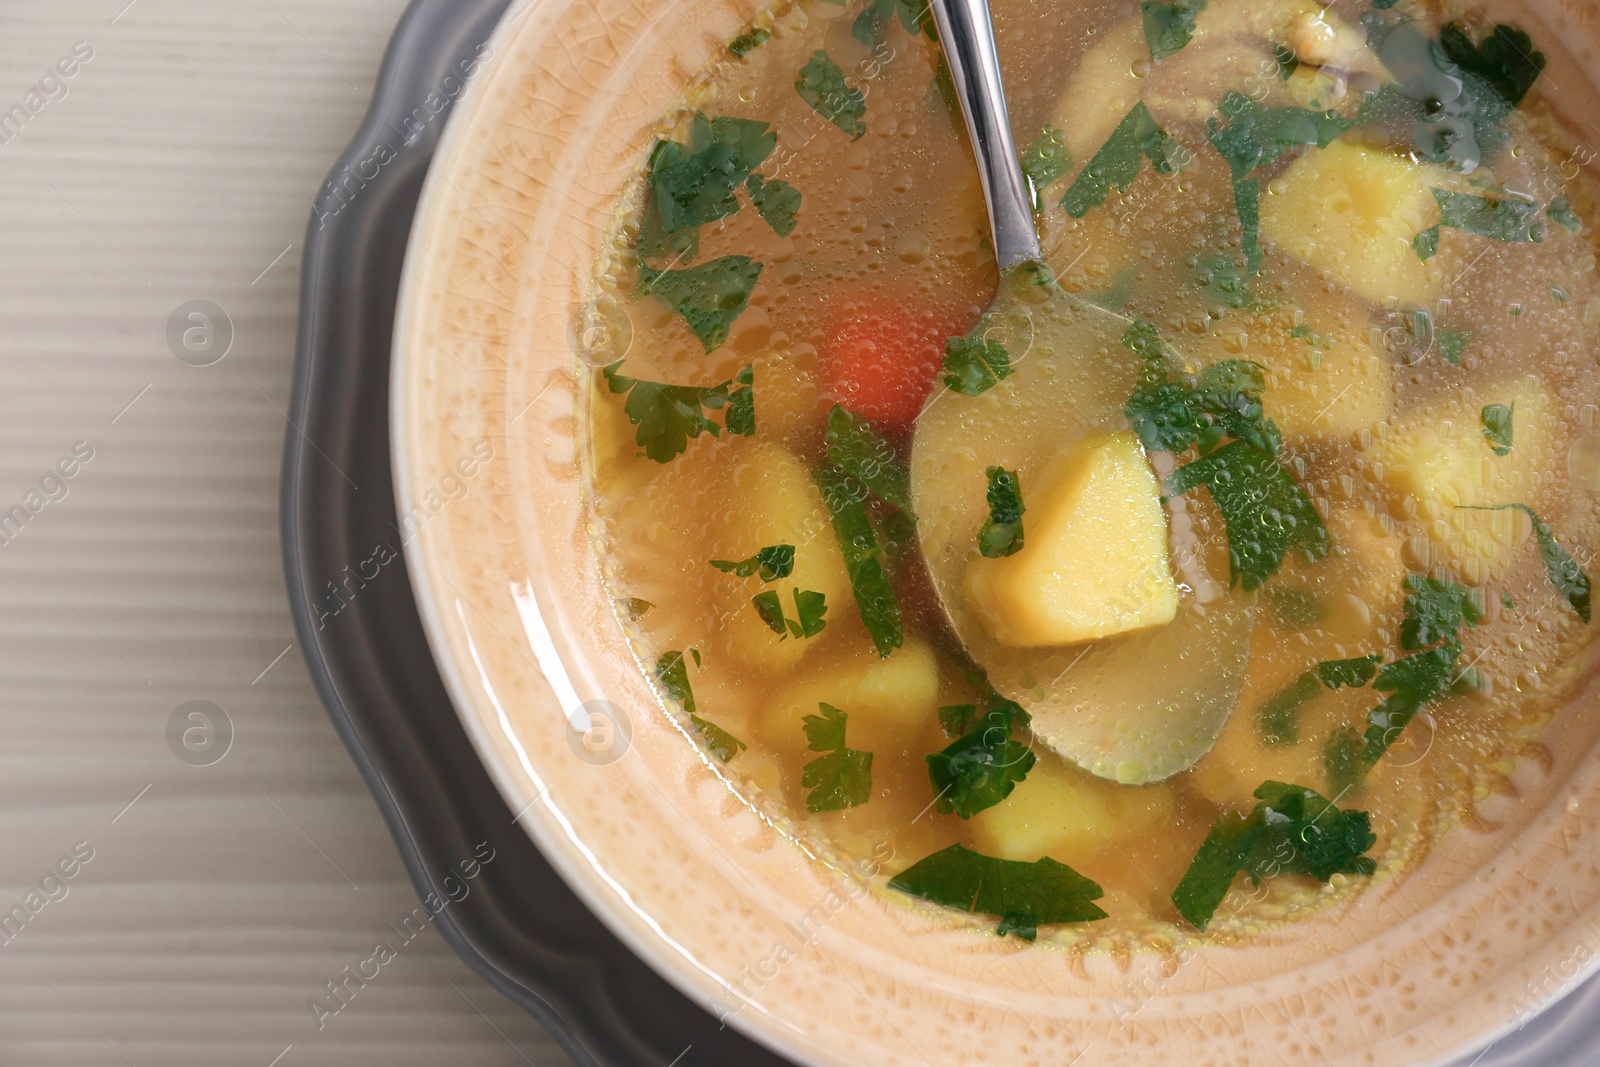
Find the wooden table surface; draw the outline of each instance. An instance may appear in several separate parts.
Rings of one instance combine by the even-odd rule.
[[[399,0],[0,0],[0,730],[0,1065],[155,1065],[566,1064],[549,1035],[464,967],[431,927],[407,943],[395,929],[417,904],[381,818],[316,698],[294,641],[278,554],[277,487],[292,359],[302,239],[313,195],[364,111]],[[232,349],[211,367],[181,362],[168,343],[168,318],[192,299],[214,302],[233,324]],[[184,748],[181,706],[197,699],[220,707],[234,735],[223,756]],[[311,1004],[383,942],[395,955],[335,1013]]]

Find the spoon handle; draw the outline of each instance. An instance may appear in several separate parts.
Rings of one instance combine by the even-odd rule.
[[[930,0],[940,39],[976,158],[991,224],[997,261],[1001,271],[1042,257],[1034,216],[1031,186],[1023,172],[1010,128],[992,24],[987,0]]]

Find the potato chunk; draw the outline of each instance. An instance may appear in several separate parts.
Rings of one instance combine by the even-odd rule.
[[[1158,484],[1135,434],[1124,431],[1105,437],[1093,437],[1072,446],[1047,467],[1034,500],[1029,501],[1029,486],[1023,485],[1025,546],[1009,558],[973,560],[967,572],[968,592],[977,613],[999,641],[1017,647],[1037,647],[1075,643],[1171,623],[1179,602],[1169,563],[1167,523]]]
[[[1092,864],[1096,851],[1122,837],[1141,835],[1172,818],[1173,794],[1171,785],[1124,786],[1093,777],[1049,753],[1040,753],[1037,763],[1006,800],[975,815],[969,822],[975,847],[984,854],[1010,860],[1031,861],[1047,856],[1081,870]]]
[[[764,743],[796,753],[808,747],[801,722],[805,716],[818,714],[818,704],[825,702],[848,713],[847,738],[850,747],[865,751],[894,751],[922,738],[926,725],[936,714],[939,696],[939,678],[933,651],[923,642],[912,640],[883,660],[868,646],[859,647],[835,658],[773,697],[754,719],[754,734]]]
[[[1324,149],[1313,150],[1293,164],[1283,176],[1271,184],[1261,207],[1261,232],[1264,237],[1311,267],[1331,272],[1344,286],[1377,303],[1392,297],[1413,304],[1425,304],[1440,293],[1442,279],[1436,264],[1420,261],[1413,243],[1416,234],[1439,221],[1439,212],[1429,188],[1445,179],[1435,176],[1436,168],[1413,163],[1390,153],[1336,141]]]
[[[1516,549],[1531,533],[1531,524],[1519,510],[1479,511],[1460,509],[1520,503],[1539,509],[1547,484],[1565,467],[1556,454],[1560,427],[1547,393],[1537,378],[1531,376],[1479,390],[1471,398],[1446,397],[1418,409],[1385,436],[1377,455],[1399,512],[1424,520],[1431,550],[1461,567],[1464,579],[1472,583],[1497,577]],[[1513,407],[1513,449],[1508,455],[1496,456],[1482,432],[1481,408],[1494,403]]]

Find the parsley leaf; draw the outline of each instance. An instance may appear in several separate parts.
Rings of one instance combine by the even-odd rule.
[[[1144,103],[1140,102],[1134,106],[1074,180],[1060,203],[1072,218],[1082,218],[1092,209],[1103,204],[1113,184],[1124,193],[1138,175],[1144,160],[1148,159],[1158,173],[1166,175],[1174,172],[1180,148],[1175,139],[1162,130]]]
[[[1256,179],[1235,179],[1233,186],[1236,212],[1241,224],[1241,250],[1246,260],[1246,272],[1251,275],[1260,274],[1264,258],[1260,248],[1260,186]]]
[[[1025,941],[1034,941],[1040,925],[1097,921],[1108,914],[1093,902],[1103,897],[1102,887],[1048,856],[1032,862],[999,859],[983,855],[957,843],[917,862],[888,881],[889,887],[905,894],[972,913],[999,917],[998,935],[1014,934]]]
[[[1542,242],[1544,235],[1544,225],[1537,219],[1540,209],[1536,202],[1513,196],[1491,198],[1435,188],[1431,191],[1442,212],[1441,226],[1457,229],[1502,242]],[[1436,251],[1437,245],[1437,227],[1429,232]]]
[[[763,591],[752,598],[752,602],[763,622],[784,640],[791,636],[800,639],[813,637],[824,629],[826,624],[823,617],[827,610],[825,594],[821,592],[795,589],[793,593],[797,617],[793,619],[786,618],[779,593],[775,590]]]
[[[1352,122],[1331,111],[1320,112],[1294,107],[1264,107],[1244,94],[1229,90],[1218,106],[1219,117],[1208,120],[1209,140],[1215,150],[1228,162],[1235,182],[1241,180],[1258,167],[1271,164],[1295,146],[1310,145],[1325,148],[1352,126]]]
[[[978,535],[979,552],[986,558],[1000,558],[1013,555],[1024,547],[1024,534],[1022,516],[1026,510],[1016,473],[999,466],[991,466],[985,471],[988,482],[987,497],[990,513]]]
[[[643,263],[639,265],[639,293],[656,297],[658,302],[682,316],[692,332],[708,353],[726,341],[732,323],[747,307],[749,297],[762,271],[762,264],[742,255],[729,255],[690,268],[656,270]]]
[[[747,744],[724,729],[697,715],[690,714],[690,722],[705,739],[709,750],[719,762],[728,763],[738,752],[748,748]]]
[[[771,38],[771,30],[757,27],[738,35],[729,42],[727,49],[735,58],[743,58]]]
[[[994,340],[985,341],[966,337],[952,337],[947,340],[943,366],[946,373],[943,381],[952,391],[968,396],[979,396],[1012,373],[1009,353],[1002,343]]]
[[[737,396],[731,402],[729,391],[732,381],[709,387],[671,385],[634,379],[619,373],[622,360],[602,368],[611,394],[627,394],[624,411],[629,421],[637,427],[636,443],[649,459],[665,464],[686,450],[689,437],[698,438],[704,431],[719,437],[721,428],[702,412],[730,407],[725,421],[734,422]],[[737,380],[745,380],[751,369],[747,367]],[[740,432],[730,424],[729,431]]]
[[[728,408],[724,420],[726,429],[733,435],[742,436],[753,436],[756,428],[753,382],[753,365],[746,365],[731,383],[740,386],[729,393]]]
[[[1481,413],[1482,431],[1492,450],[1498,456],[1504,457],[1512,452],[1514,403],[1512,405],[1492,404],[1483,407]]]
[[[1304,672],[1289,686],[1262,704],[1257,713],[1259,727],[1264,741],[1272,745],[1293,744],[1299,740],[1299,710],[1323,688],[1332,690],[1342,687],[1360,688],[1372,681],[1377,670],[1378,656],[1369,656],[1321,662]]]
[[[1401,648],[1407,651],[1415,651],[1427,648],[1440,641],[1456,637],[1463,625],[1475,626],[1483,620],[1480,596],[1448,580],[1408,575],[1402,585],[1407,592],[1400,635]]]
[[[1046,126],[1021,155],[1021,163],[1034,191],[1037,207],[1042,211],[1044,207],[1044,190],[1067,173],[1072,167],[1071,155],[1067,148],[1065,134],[1054,127]]]
[[[796,551],[794,545],[781,544],[761,548],[756,555],[741,561],[711,560],[710,565],[722,572],[734,574],[742,578],[749,578],[759,573],[762,582],[770,582],[789,577],[793,570]]]
[[[860,615],[881,658],[887,658],[894,649],[902,646],[904,638],[901,612],[883,563],[885,549],[879,542],[864,502],[866,490],[846,473],[835,468],[825,468],[818,472],[817,480],[830,515],[836,540],[839,544]]]
[[[802,786],[812,791],[806,797],[807,810],[814,813],[834,811],[867,803],[871,797],[871,768],[874,754],[846,748],[847,713],[825,703],[820,703],[820,716],[804,716],[803,725],[810,750],[827,754],[805,764],[802,770]]]
[[[1143,32],[1152,58],[1158,60],[1169,58],[1182,50],[1192,40],[1198,14],[1206,8],[1206,0],[1177,0],[1171,3],[1150,2],[1142,3]]]
[[[759,214],[779,237],[787,237],[795,228],[796,216],[802,201],[802,195],[795,187],[780,179],[767,179],[758,173],[751,173],[746,181],[746,187]]]
[[[926,756],[938,811],[945,814],[954,813],[964,820],[1004,800],[1033,767],[1036,757],[1029,746],[1013,737],[1013,731],[1028,728],[1030,720],[1026,711],[1014,702],[1000,698],[991,700],[987,712],[942,751]]]
[[[1374,684],[1376,691],[1390,693],[1368,716],[1364,738],[1363,761],[1368,766],[1375,764],[1399,736],[1421,708],[1447,692],[1461,649],[1459,638],[1453,633],[1442,646],[1396,660],[1380,669]]]
[[[974,704],[945,706],[938,709],[938,718],[942,730],[947,738],[956,738],[968,731],[978,716],[979,706]]]
[[[1441,226],[1437,224],[1416,234],[1412,242],[1414,250],[1421,261],[1427,262],[1437,255],[1439,248]]]
[[[1524,513],[1531,521],[1549,581],[1558,594],[1565,598],[1584,623],[1589,624],[1591,617],[1591,583],[1588,575],[1555,538],[1549,526],[1528,505],[1512,503],[1488,508],[1463,506],[1462,510],[1478,510],[1499,511],[1513,508]]]
[[[907,468],[891,445],[873,429],[864,418],[836,404],[829,413],[828,424],[824,438],[829,462],[864,485],[875,497],[901,510],[909,507],[909,476]]]
[[[1452,365],[1459,365],[1467,345],[1474,336],[1474,331],[1467,329],[1454,329],[1440,328],[1435,331],[1434,335],[1436,347],[1442,358]]]
[[[1336,873],[1372,875],[1377,865],[1364,854],[1375,842],[1366,812],[1343,811],[1309,788],[1268,781],[1254,792],[1258,802],[1248,816],[1226,811],[1217,819],[1171,898],[1182,916],[1201,931],[1205,930],[1239,873],[1244,872],[1255,882],[1280,873],[1307,874],[1325,883]]]
[[[1275,60],[1279,76],[1281,81],[1287,81],[1300,66],[1300,61],[1293,51],[1282,44],[1275,46]]]
[[[1465,71],[1482,79],[1514,110],[1543,72],[1547,61],[1544,54],[1533,49],[1531,38],[1526,32],[1503,24],[1496,24],[1481,44],[1475,44],[1461,24],[1452,22],[1441,30],[1439,44],[1445,57]]]
[[[1204,454],[1229,437],[1246,442],[1269,455],[1277,455],[1282,436],[1273,421],[1265,417],[1260,395],[1264,387],[1263,367],[1250,361],[1222,360],[1208,367],[1193,381],[1169,381],[1168,356],[1153,325],[1139,319],[1124,333],[1122,344],[1143,357],[1145,364],[1139,385],[1124,406],[1124,412],[1147,451],[1164,451],[1179,454],[1198,444]]]
[[[735,191],[776,147],[776,134],[767,122],[720,116],[710,119],[698,111],[692,120],[687,144],[660,140],[652,151],[646,181],[652,193],[652,210],[663,234],[672,234],[695,229],[699,226],[734,214],[740,209]]]
[[[1546,215],[1553,221],[1572,233],[1578,232],[1582,222],[1572,209],[1566,197],[1558,197],[1546,208]]]
[[[1360,787],[1364,777],[1364,767],[1362,761],[1363,741],[1356,732],[1348,727],[1340,727],[1330,733],[1324,744],[1323,756],[1324,768],[1330,790],[1338,798]]]
[[[623,599],[622,603],[632,618],[637,620],[654,608],[655,604],[641,598],[631,597]]]
[[[914,35],[919,31],[922,13],[927,7],[925,0],[869,0],[852,24],[852,37],[876,53],[887,41],[889,28],[896,13],[905,31]]]
[[[681,651],[669,651],[661,654],[657,661],[655,669],[657,679],[667,691],[670,697],[678,701],[687,713],[693,715],[697,711],[695,700],[688,677],[685,653]]]
[[[1205,484],[1223,516],[1229,541],[1230,585],[1241,585],[1245,591],[1257,590],[1275,573],[1289,549],[1300,546],[1311,559],[1325,556],[1332,546],[1324,525],[1309,497],[1277,459],[1243,440],[1238,440],[1207,456],[1179,468],[1167,479],[1167,492],[1174,497]]]
[[[865,132],[864,115],[866,107],[865,97],[861,90],[847,84],[843,73],[837,63],[822,50],[817,50],[803,68],[794,86],[800,97],[822,117],[850,135],[852,140],[859,139]]]

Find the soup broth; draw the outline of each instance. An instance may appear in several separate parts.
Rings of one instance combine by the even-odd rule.
[[[977,175],[928,13],[912,0],[813,0],[767,12],[683,96],[622,205],[584,326],[591,531],[622,621],[684,739],[795,841],[829,863],[865,865],[881,892],[978,913],[989,931],[1068,941],[1254,929],[1399,874],[1507,780],[1578,679],[1590,639],[1588,589],[1600,487],[1600,285],[1595,272],[1593,155],[1558,117],[1590,108],[1589,90],[1540,78],[1548,42],[1454,4],[1212,0],[1207,6],[991,0],[1013,129],[1036,194],[1048,270],[1021,280],[997,274]],[[1075,762],[1028,711],[1101,655],[1179,623],[1222,626],[1237,604],[1237,633],[1203,669],[1228,678],[1228,718],[1203,755],[1171,774]],[[1084,396],[1046,374],[1048,358],[984,316],[998,286],[1054,285],[1120,321]],[[1000,463],[1009,410],[1046,422],[1106,406],[1072,446]],[[1091,691],[1136,703],[1192,658],[1175,642],[1170,662],[1129,658]],[[912,493],[912,466],[935,447],[943,464]]]

